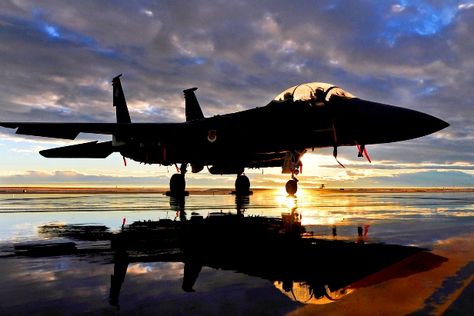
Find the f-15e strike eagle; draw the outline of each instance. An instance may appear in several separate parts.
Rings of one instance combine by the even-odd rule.
[[[186,123],[132,123],[119,76],[112,79],[113,91],[113,105],[116,110],[116,123],[0,122],[0,126],[17,129],[18,134],[75,140],[79,133],[87,133],[111,135],[112,141],[100,142],[96,141],[39,151],[41,155],[48,158],[104,158],[117,151],[125,158],[148,164],[173,165],[180,166],[170,180],[170,194],[179,196],[185,194],[185,174],[189,164],[193,173],[200,172],[206,165],[211,174],[236,174],[235,191],[238,195],[249,194],[250,183],[244,172],[245,168],[282,167],[282,173],[291,175],[291,179],[285,185],[289,195],[297,192],[297,177],[302,166],[300,159],[308,149],[331,147],[337,161],[337,147],[342,146],[357,146],[358,156],[370,159],[366,150],[366,145],[408,140],[430,134],[449,126],[445,121],[414,110],[362,100],[334,85],[319,82],[305,83],[284,90],[265,106],[234,113],[205,118],[195,94],[195,88],[184,90]]]

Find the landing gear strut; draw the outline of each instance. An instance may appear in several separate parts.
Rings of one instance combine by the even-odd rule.
[[[240,196],[248,196],[252,194],[252,191],[250,191],[250,182],[248,177],[243,174],[237,176],[235,183],[235,192],[234,190],[235,195]]]
[[[286,153],[283,164],[282,172],[287,174],[291,173],[291,179],[286,183],[285,187],[286,191],[290,196],[294,196],[297,191],[298,185],[297,186],[298,180],[296,177],[302,170],[302,163],[300,159],[306,151],[302,150],[303,151],[290,151]]]
[[[186,196],[190,193],[187,191],[185,191],[186,185],[185,178],[185,174],[187,171],[187,164],[183,163],[179,169],[180,173],[173,174],[170,180],[170,190],[166,192],[166,195],[176,197],[181,197]]]

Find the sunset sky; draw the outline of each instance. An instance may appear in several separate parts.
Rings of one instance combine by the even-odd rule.
[[[316,81],[333,83],[364,99],[401,106],[431,114],[450,123],[450,127],[427,137],[398,143],[368,146],[372,164],[357,157],[356,148],[340,147],[338,156],[347,169],[341,168],[333,158],[331,148],[318,149],[304,157],[302,186],[318,186],[323,183],[331,187],[474,186],[474,1],[238,1],[44,1],[6,0],[0,2],[0,121],[114,122],[115,116],[112,100],[111,78],[120,73],[133,122],[184,122],[183,88],[198,87],[197,96],[206,117],[265,105],[282,90],[299,83]],[[130,161],[125,168],[119,154],[114,154],[103,160],[47,159],[38,154],[38,150],[92,140],[109,140],[95,135],[81,134],[74,142],[15,135],[13,130],[0,128],[0,185],[100,185],[167,186],[175,167],[145,166]],[[253,186],[282,186],[289,178],[279,168],[248,171]],[[188,174],[188,186],[232,187],[235,176],[214,176],[204,171],[199,174]]]

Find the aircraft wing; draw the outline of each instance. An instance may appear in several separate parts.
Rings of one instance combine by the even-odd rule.
[[[16,129],[16,134],[37,136],[53,138],[68,139],[72,140],[76,138],[79,133],[87,133],[109,135],[145,136],[152,132],[160,134],[166,134],[167,131],[176,130],[178,123],[67,123],[11,122],[0,122],[0,126]]]
[[[33,123],[19,122],[1,122],[0,126],[16,129],[16,134],[36,136],[74,140],[80,132],[102,134],[112,134],[117,131],[117,123],[39,123],[31,122]]]

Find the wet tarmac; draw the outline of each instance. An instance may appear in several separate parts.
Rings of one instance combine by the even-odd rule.
[[[474,241],[474,197],[472,193],[453,192],[435,193],[389,193],[326,192],[322,190],[301,190],[297,197],[288,197],[280,191],[258,190],[251,197],[240,198],[227,194],[199,194],[177,199],[158,194],[0,194],[0,314],[39,315],[103,314],[218,315],[280,315],[284,314],[325,315],[408,315],[471,315],[473,311]]]

